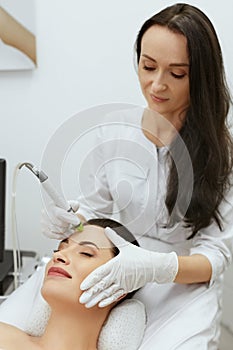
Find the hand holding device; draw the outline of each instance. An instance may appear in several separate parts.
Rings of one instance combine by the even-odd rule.
[[[80,228],[81,224],[79,219],[77,215],[75,214],[78,209],[79,205],[77,201],[68,201],[69,205],[72,207],[72,211],[67,211],[59,207],[52,202],[51,202],[49,206],[48,211],[42,209],[42,217],[41,221],[42,229],[42,233],[46,236],[53,239],[63,239],[70,236],[76,230]]]
[[[46,192],[53,202],[51,203],[49,208],[49,212],[42,211],[42,231],[47,237],[57,239],[62,239],[72,234],[75,230],[80,228],[82,224],[79,219],[75,214],[78,209],[79,205],[77,201],[67,201],[62,194],[58,193],[52,184],[49,180],[47,175],[41,170],[40,170],[31,163],[22,163],[19,168],[26,166],[39,180],[42,186]]]

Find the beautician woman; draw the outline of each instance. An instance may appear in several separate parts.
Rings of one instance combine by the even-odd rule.
[[[85,291],[80,299],[88,308],[98,303],[101,308],[125,293],[142,287],[137,296],[147,306],[148,324],[142,349],[172,349],[218,349],[222,279],[223,273],[232,260],[233,242],[233,201],[231,181],[233,154],[232,142],[227,125],[227,118],[231,101],[225,78],[221,48],[212,24],[205,14],[196,7],[186,4],[176,4],[163,10],[146,21],[139,32],[135,44],[140,85],[148,106],[143,113],[131,110],[119,113],[120,125],[108,129],[100,126],[99,136],[102,140],[102,148],[96,147],[91,163],[98,172],[90,170],[90,176],[87,180],[90,187],[90,193],[85,193],[87,203],[80,196],[78,214],[82,220],[100,215],[113,216],[113,203],[118,206],[120,218],[140,240],[141,248],[118,243],[113,231],[108,237],[120,248],[120,255],[95,271],[84,280],[81,287]],[[44,231],[61,234],[75,219],[54,206],[51,210],[55,222],[45,224]],[[110,138],[128,141],[128,147],[122,147],[119,155],[119,147],[108,146],[104,151],[104,141]],[[129,155],[135,156],[136,152],[144,177],[137,173],[129,160]],[[148,156],[142,157],[137,149],[138,144],[148,151]],[[185,147],[188,151],[191,166],[182,158]],[[126,182],[132,185],[133,193],[127,194]],[[165,123],[157,121],[156,112],[163,116]],[[169,125],[178,132],[179,137],[172,134]],[[169,134],[174,136],[167,142],[162,142]],[[128,127],[129,123],[137,124],[137,129]],[[179,193],[179,183],[183,186]]]

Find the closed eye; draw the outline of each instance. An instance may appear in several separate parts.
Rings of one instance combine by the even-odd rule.
[[[181,79],[187,74],[182,74],[178,75],[180,74],[171,73],[172,76],[177,79]]]
[[[88,257],[92,257],[95,255],[90,253],[84,252],[80,252],[81,255],[84,255]]]
[[[143,69],[148,71],[152,71],[156,68],[154,67],[144,65],[143,68]]]

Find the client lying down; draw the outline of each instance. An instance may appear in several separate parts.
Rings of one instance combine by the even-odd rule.
[[[85,224],[82,232],[76,232],[68,238],[61,241],[52,258],[47,265],[45,272],[44,280],[41,292],[43,297],[47,302],[51,309],[51,314],[44,333],[40,336],[32,336],[21,330],[11,325],[4,323],[0,323],[0,348],[8,350],[15,349],[17,345],[17,350],[24,349],[37,350],[41,349],[52,350],[50,349],[62,350],[66,349],[73,350],[97,350],[99,334],[111,310],[117,304],[115,303],[103,308],[96,307],[88,308],[78,302],[81,292],[79,287],[84,278],[94,269],[111,259],[118,254],[118,249],[112,245],[103,231],[107,227],[114,229],[118,234],[126,240],[134,244],[138,245],[138,243],[127,229],[115,221],[107,219],[92,219]],[[129,298],[132,295],[128,295],[123,298]]]

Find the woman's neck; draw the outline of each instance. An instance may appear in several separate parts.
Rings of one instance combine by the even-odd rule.
[[[55,311],[53,310],[44,334],[39,338],[34,338],[35,342],[43,349],[50,350],[52,349],[61,350],[67,349],[72,350],[97,350],[97,345],[98,337],[104,322],[107,316],[108,312],[103,309],[86,309],[83,305],[83,310],[75,310],[67,308],[60,309]]]
[[[154,144],[158,147],[161,147],[170,145],[182,127],[183,120],[178,118],[174,118],[174,120],[169,120],[169,118],[164,117],[158,113],[150,109],[145,109],[142,117],[141,126],[143,132],[147,139],[148,139]]]

